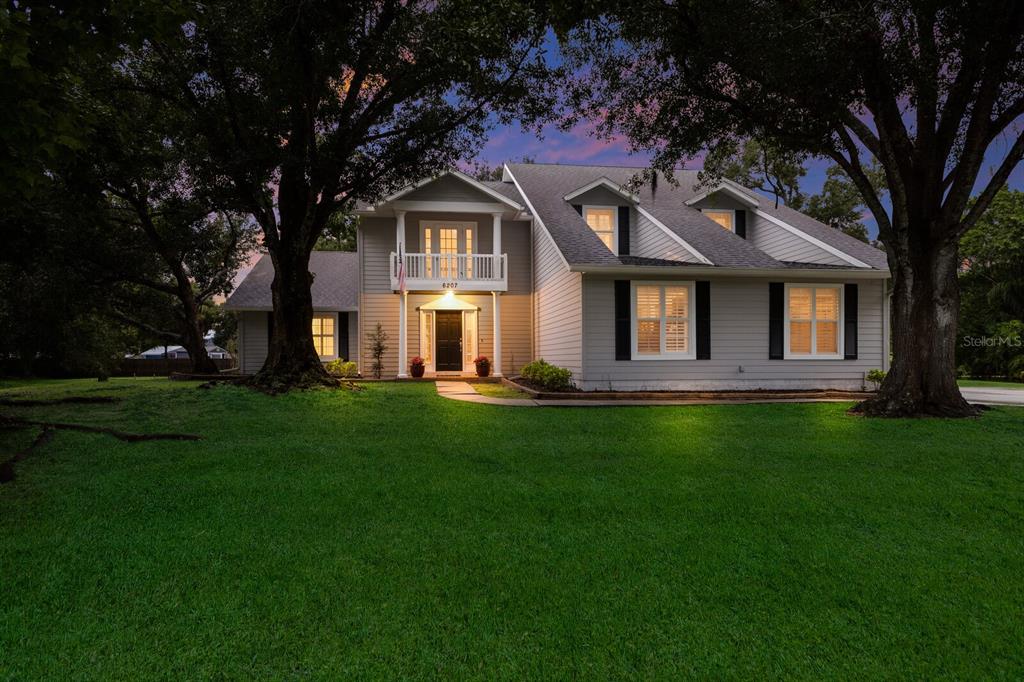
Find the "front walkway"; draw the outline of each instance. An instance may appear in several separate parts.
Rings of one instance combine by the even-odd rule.
[[[848,402],[850,398],[786,398],[760,399],[755,396],[739,399],[685,399],[671,400],[629,399],[607,400],[575,399],[541,400],[530,398],[498,398],[481,395],[469,384],[463,381],[448,381],[438,380],[435,385],[440,396],[454,400],[474,403],[518,407],[553,406],[558,407],[657,406],[730,404],[747,403],[796,403],[819,402]],[[965,388],[960,389],[965,398],[973,404],[1024,406],[1024,390],[989,388]]]

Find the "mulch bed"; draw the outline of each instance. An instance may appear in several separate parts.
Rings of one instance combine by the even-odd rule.
[[[731,400],[742,401],[746,400],[809,399],[839,399],[862,400],[874,395],[870,392],[831,390],[793,390],[705,391],[589,391],[551,392],[519,376],[502,382],[511,387],[524,391],[536,399],[547,400],[689,400]]]

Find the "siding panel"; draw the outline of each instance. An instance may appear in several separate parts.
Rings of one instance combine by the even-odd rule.
[[[631,254],[642,257],[696,263],[701,262],[676,241],[670,237],[660,228],[647,218],[634,211],[634,221],[635,226],[631,241]]]
[[[534,238],[535,302],[536,337],[535,356],[571,370],[576,381],[581,380],[583,368],[582,347],[583,330],[582,311],[582,274],[568,271],[560,258],[553,242],[547,234],[537,227]]]
[[[842,265],[849,266],[847,262],[758,215],[748,213],[748,238],[755,247],[763,251],[777,260],[808,263]]]

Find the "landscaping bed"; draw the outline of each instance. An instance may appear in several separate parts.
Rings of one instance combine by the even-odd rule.
[[[569,391],[549,391],[519,376],[502,379],[506,385],[526,393],[535,399],[548,400],[663,400],[668,401],[691,400],[734,400],[739,401],[755,399],[764,400],[809,399],[832,399],[858,401],[870,397],[874,393],[863,391],[820,390],[759,390],[737,391],[733,390],[711,391],[582,391],[577,389]]]

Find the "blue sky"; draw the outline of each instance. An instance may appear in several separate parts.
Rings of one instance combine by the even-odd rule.
[[[492,133],[488,142],[481,150],[478,159],[491,165],[528,156],[539,162],[577,164],[643,166],[649,161],[649,155],[644,153],[630,154],[627,143],[621,139],[607,141],[595,138],[588,126],[580,126],[568,132],[559,131],[555,126],[546,127],[542,139],[532,132],[522,130],[516,125],[497,127]],[[1005,137],[996,141],[989,150],[986,160],[986,167],[980,175],[976,190],[980,190],[1013,142]],[[808,173],[803,180],[802,189],[808,193],[817,193],[821,189],[829,162],[815,159],[808,162]],[[1019,164],[1011,176],[1009,185],[1015,189],[1024,189],[1024,166]],[[874,220],[869,217],[865,221],[873,238],[877,231]],[[699,169],[700,163],[685,164],[687,169]]]

